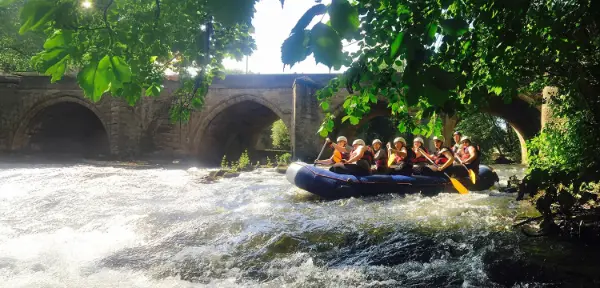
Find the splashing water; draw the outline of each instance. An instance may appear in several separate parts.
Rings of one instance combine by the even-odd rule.
[[[514,217],[534,214],[528,203],[514,201],[514,195],[492,194],[488,191],[466,195],[442,194],[434,197],[387,195],[369,198],[320,201],[289,184],[283,175],[267,170],[244,173],[238,178],[224,180],[211,184],[202,184],[200,180],[210,170],[194,168],[187,170],[148,169],[144,170],[76,165],[66,166],[46,165],[18,168],[3,164],[0,168],[0,285],[10,287],[234,287],[244,286],[279,287],[283,286],[324,287],[358,286],[371,287],[408,287],[536,285],[562,282],[532,259],[563,259],[561,255],[551,258],[539,251],[554,250],[547,241],[527,239],[512,228]],[[523,166],[504,166],[497,169],[504,183],[509,175],[523,174]],[[518,273],[526,269],[534,269],[535,273]]]

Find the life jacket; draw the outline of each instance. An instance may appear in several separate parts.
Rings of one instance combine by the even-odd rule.
[[[440,150],[434,152],[433,159],[436,165],[441,165],[445,164],[449,160],[442,152],[448,151],[451,153],[452,153],[450,148],[444,146],[440,148]]]
[[[466,147],[462,147],[462,150],[463,154],[461,157],[461,161],[465,161],[471,157],[470,153],[468,148],[472,146],[473,147],[475,148],[477,155],[475,159],[475,160],[468,164],[464,164],[469,168],[474,167],[478,167],[480,162],[481,154],[480,150],[478,145],[471,143],[471,145]]]
[[[342,159],[347,160],[350,158],[350,153],[343,153],[339,151],[336,149],[334,149],[333,156],[333,161],[336,163],[340,163]]]
[[[377,168],[382,167],[387,167],[387,154],[386,154],[384,149],[382,148],[379,149],[379,150],[374,153],[374,158],[377,153],[382,153],[383,155],[384,156],[380,158],[375,160],[375,164]]]
[[[418,157],[417,158],[415,153],[411,148],[410,150],[412,151],[415,158],[413,159],[412,160],[413,163],[418,163],[427,162],[427,163],[429,162],[426,157],[422,156]],[[429,153],[427,149],[423,147],[420,148],[428,154],[430,154]]]
[[[370,166],[371,165],[372,165],[374,157],[374,155],[371,149],[367,145],[366,149],[367,148],[364,152],[362,158],[358,160],[367,160]],[[357,151],[355,150],[351,153],[353,154]]]
[[[413,150],[408,148],[406,149],[407,153],[406,157],[401,157],[394,153],[391,156],[395,158],[393,162],[395,164],[399,164],[400,162],[413,163],[415,158],[415,154]]]

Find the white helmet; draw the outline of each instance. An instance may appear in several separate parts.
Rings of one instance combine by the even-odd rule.
[[[424,140],[420,137],[415,137],[413,142],[420,142],[423,146],[424,144]]]
[[[470,143],[471,140],[469,136],[463,136],[460,140],[461,143],[466,140],[467,141],[469,141]]]
[[[336,142],[345,141],[347,143],[348,141],[346,137],[344,136],[339,136],[336,141]]]
[[[376,140],[373,140],[372,145],[373,145],[377,143],[382,144],[382,141],[378,139],[374,139]]]
[[[357,139],[353,141],[352,146],[357,145],[359,145],[366,146],[365,142],[361,139]]]
[[[445,138],[442,136],[434,136],[433,139],[433,141],[438,141],[445,142]]]
[[[394,139],[393,143],[395,144],[399,142],[403,143],[405,147],[406,145],[406,140],[402,137],[398,137]]]

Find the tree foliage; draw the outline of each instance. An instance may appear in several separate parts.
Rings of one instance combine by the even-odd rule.
[[[0,4],[0,71],[5,72],[18,72],[33,71],[30,62],[31,57],[38,53],[43,49],[44,37],[43,33],[30,33],[26,35],[21,35],[18,33],[21,23],[19,16],[19,12],[24,3],[24,0],[14,1],[4,1],[4,3]]]
[[[521,162],[521,156],[520,143],[516,133],[507,121],[482,112],[466,112],[461,114],[461,120],[457,125],[456,130],[461,131],[463,135],[468,135],[480,148],[482,152],[484,162],[489,162],[494,159],[492,156],[496,153],[502,156],[507,157],[516,162]]]
[[[551,0],[468,0],[464,1],[446,0],[411,1],[407,0],[361,0],[350,2],[346,0],[336,0],[324,8],[309,10],[294,29],[286,42],[303,37],[302,47],[282,45],[283,64],[292,65],[313,53],[316,61],[337,69],[342,64],[350,68],[318,93],[319,100],[325,103],[341,88],[345,88],[351,93],[344,107],[349,120],[357,120],[369,113],[371,105],[377,102],[375,95],[383,95],[388,102],[391,113],[414,123],[414,133],[430,130],[435,125],[419,125],[420,120],[441,113],[453,114],[467,106],[483,105],[488,97],[502,97],[509,100],[521,90],[534,90],[537,94],[543,85],[568,86],[572,97],[578,98],[597,119],[600,108],[598,101],[599,30],[600,6],[599,1]],[[326,24],[320,23],[309,29],[304,24],[314,17],[326,13],[332,19]],[[351,53],[344,53],[341,43],[342,38],[357,43],[358,51]],[[327,116],[320,131],[323,136],[333,130],[332,118]],[[408,108],[420,109],[415,117],[408,117]],[[405,67],[401,75],[391,68],[392,64]],[[406,122],[399,130],[407,130]]]
[[[133,106],[142,95],[155,96],[160,94],[165,71],[169,68],[180,74],[182,81],[181,89],[177,91],[171,115],[174,120],[188,120],[192,110],[202,107],[204,97],[213,78],[223,76],[221,62],[226,56],[240,60],[256,48],[250,33],[255,0],[211,0],[203,1],[185,0],[123,1],[107,0],[86,1],[70,0],[30,0],[25,2],[20,14],[21,20],[20,34],[45,32],[46,38],[42,52],[35,56],[32,63],[38,70],[52,77],[52,81],[57,81],[71,68],[78,71],[77,80],[87,97],[97,102],[105,92],[123,98]]]
[[[596,153],[590,152],[589,147],[596,147],[600,134],[600,1],[591,0],[360,0],[353,1],[336,0],[348,3],[353,9],[341,9],[339,4],[327,6],[316,15],[327,13],[332,20],[326,24],[317,24],[311,30],[304,24],[292,32],[288,41],[293,37],[304,37],[303,47],[282,46],[282,61],[290,66],[312,54],[317,61],[335,68],[342,64],[350,67],[343,75],[333,80],[316,95],[327,115],[319,132],[323,137],[333,131],[334,117],[329,110],[330,99],[343,87],[351,93],[343,105],[346,115],[343,119],[355,124],[378,102],[377,94],[386,98],[392,114],[400,118],[399,131],[414,129],[413,134],[434,129],[439,125],[419,125],[420,119],[441,113],[452,115],[458,112],[475,109],[492,97],[503,97],[507,102],[521,92],[539,93],[544,86],[559,87],[560,94],[553,99],[557,115],[567,123],[560,127],[552,125],[528,144],[530,168],[522,188],[533,192],[546,191],[538,198],[537,206],[544,216],[544,227],[556,227],[554,215],[563,214],[563,227],[575,231],[573,223],[581,223],[588,218],[575,216],[575,212],[589,209],[590,201],[598,201],[599,195],[589,196],[590,191],[581,188],[598,179],[600,162]],[[354,33],[347,34],[345,30],[331,23],[342,22],[353,23],[358,19],[359,24]],[[345,53],[339,44],[342,38],[358,44],[357,52]],[[405,68],[401,74],[388,67],[394,63]],[[318,33],[319,41],[305,41]],[[419,110],[413,118],[408,113],[409,109]]]
[[[273,147],[277,149],[287,150],[291,150],[291,138],[288,129],[283,121],[281,119],[274,122],[271,129],[271,136]]]

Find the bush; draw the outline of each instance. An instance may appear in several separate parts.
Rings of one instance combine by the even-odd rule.
[[[240,170],[245,170],[249,168],[250,168],[251,164],[247,149],[241,155],[238,161],[237,166],[239,169]]]
[[[221,162],[221,169],[225,170],[229,168],[229,167],[228,163],[229,164],[227,160],[226,155],[224,155]]]
[[[274,148],[285,150],[291,150],[291,141],[289,132],[284,122],[280,119],[273,123],[271,137],[273,142],[272,143]]]
[[[286,165],[291,163],[291,161],[292,155],[289,153],[285,153],[276,157],[277,159],[277,163],[280,165]]]

